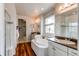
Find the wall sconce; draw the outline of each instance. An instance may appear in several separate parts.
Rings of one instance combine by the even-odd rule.
[[[59,7],[59,10],[64,10],[64,9],[69,7],[75,4],[73,3],[65,3]]]
[[[35,23],[39,24],[40,22],[40,18],[37,18],[35,21]]]

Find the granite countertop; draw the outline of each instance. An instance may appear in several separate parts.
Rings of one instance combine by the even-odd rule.
[[[70,48],[72,48],[76,50],[77,50],[77,43],[73,41],[70,41],[66,39],[62,39],[54,38],[56,40],[52,40],[52,38],[50,39],[49,40],[62,45],[66,46]]]

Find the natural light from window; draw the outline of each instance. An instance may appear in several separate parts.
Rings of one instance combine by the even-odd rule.
[[[45,25],[44,23],[45,27],[45,33],[50,33],[48,34],[54,33],[54,29],[55,21],[55,16],[53,15],[45,19]]]

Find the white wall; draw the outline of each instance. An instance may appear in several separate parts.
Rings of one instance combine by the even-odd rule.
[[[27,37],[27,40],[28,38],[27,42],[30,42],[30,35],[32,31],[32,29],[33,29],[31,25],[34,23],[32,18],[31,17],[27,17],[26,21],[27,25],[26,23],[26,29],[27,27],[26,31],[27,35],[26,33]]]
[[[11,3],[6,3],[5,6],[6,11],[7,11],[10,16],[12,21],[13,21],[13,30],[10,31],[13,33],[11,40],[11,49],[10,47],[11,51],[10,49],[11,53],[10,51],[11,54],[9,55],[15,55],[15,49],[17,44],[16,39],[16,24],[17,26],[16,22],[17,18],[16,20],[16,13],[15,4]]]
[[[5,55],[5,35],[4,37],[5,33],[5,26],[4,21],[5,23],[4,18],[4,4],[0,3],[0,55]]]
[[[43,15],[41,15],[40,20],[41,20],[40,29],[41,35],[44,35],[44,19]]]

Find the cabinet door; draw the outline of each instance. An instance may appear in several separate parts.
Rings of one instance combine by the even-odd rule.
[[[54,56],[54,49],[53,51],[54,46],[50,45],[48,48],[48,56]]]
[[[55,56],[67,56],[67,52],[65,52],[61,50],[58,48],[54,47]]]
[[[61,50],[62,51],[67,52],[67,47],[63,45],[56,43],[53,42],[53,44],[56,48],[57,49]]]
[[[71,56],[78,56],[79,55],[79,51],[74,49],[68,48],[68,55]]]

